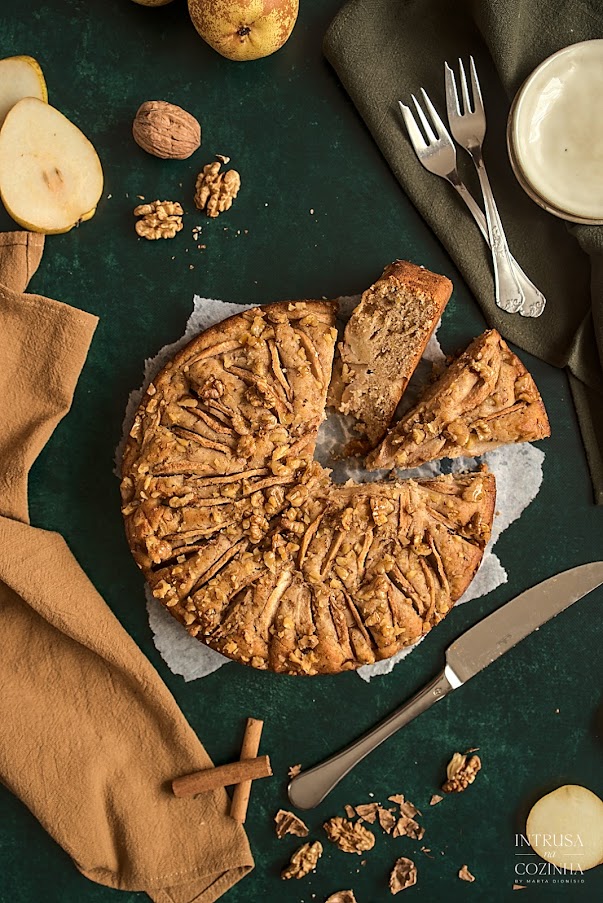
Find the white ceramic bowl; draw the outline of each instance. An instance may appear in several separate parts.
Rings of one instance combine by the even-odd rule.
[[[544,61],[528,78],[519,91],[513,103],[508,120],[507,139],[510,160],[518,181],[531,198],[550,213],[569,221],[596,225],[603,224],[603,38],[575,44],[561,50]]]

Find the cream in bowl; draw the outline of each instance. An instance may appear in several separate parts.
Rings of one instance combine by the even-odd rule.
[[[516,176],[529,195],[544,208],[565,219],[593,224],[603,222],[603,40],[592,40],[567,47],[545,60],[526,81],[516,97],[511,110],[508,127],[509,154]]]

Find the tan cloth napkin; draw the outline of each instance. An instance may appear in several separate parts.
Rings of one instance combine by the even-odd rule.
[[[211,761],[163,682],[96,592],[59,535],[28,525],[27,472],[59,421],[67,412],[98,319],[49,298],[23,293],[42,256],[43,237],[25,232],[0,234],[0,627],[2,638],[0,664],[0,780],[22,800],[88,879],[115,888],[146,891],[156,903],[204,903],[215,900],[254,866],[244,829],[227,816],[227,792],[206,793],[193,800],[176,799],[169,791],[170,778],[211,765]]]

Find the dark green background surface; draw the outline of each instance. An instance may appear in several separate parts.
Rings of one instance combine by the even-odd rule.
[[[506,586],[457,610],[392,674],[365,684],[354,675],[304,680],[261,673],[231,664],[206,679],[188,684],[169,672],[153,646],[145,612],[142,582],[123,537],[113,460],[128,392],[140,384],[143,360],[182,333],[194,293],[243,303],[355,293],[366,287],[389,261],[401,255],[452,277],[456,287],[439,335],[450,352],[482,330],[483,320],[453,266],[405,198],[321,54],[321,38],[340,0],[305,0],[293,36],[283,50],[262,62],[232,63],[213,53],[194,32],[182,0],[162,9],[145,9],[125,0],[1,0],[0,55],[31,54],[43,65],[51,100],[96,143],[107,179],[96,217],[70,234],[50,238],[32,289],[98,314],[101,319],[70,413],[57,430],[32,472],[30,496],[32,523],[60,531],[105,599],[162,675],[211,755],[220,763],[238,756],[245,716],[265,718],[263,750],[271,754],[276,777],[254,785],[248,828],[257,869],[227,894],[228,903],[319,903],[336,890],[353,887],[359,903],[391,900],[386,879],[397,855],[412,856],[420,876],[409,900],[509,900],[515,872],[514,832],[523,831],[527,809],[539,795],[563,783],[582,783],[603,796],[601,660],[601,591],[592,594],[470,683],[409,726],[358,767],[307,821],[326,849],[316,873],[298,882],[281,882],[278,873],[299,841],[274,837],[272,818],[285,796],[287,766],[299,762],[309,766],[352,739],[424,684],[441,665],[445,648],[461,631],[524,589],[561,570],[603,556],[603,510],[593,507],[588,473],[564,374],[522,354],[536,377],[551,417],[553,437],[545,443],[544,484],[536,500],[498,542],[497,551],[510,576]],[[108,890],[85,880],[19,801],[0,791],[0,903],[96,903],[145,900],[145,895]],[[424,811],[424,843],[379,836],[374,850],[362,857],[343,854],[325,841],[321,823],[345,804],[380,799],[402,791]],[[160,161],[145,154],[131,140],[131,121],[140,102],[162,98],[183,105],[202,121],[203,148],[186,162]],[[230,213],[211,223],[193,209],[192,194],[196,172],[218,152],[230,155],[243,180],[240,195]],[[139,195],[181,200],[187,211],[184,230],[172,241],[150,243],[135,237],[132,212]],[[438,789],[451,752],[479,746],[484,769],[468,792],[430,809],[427,802]],[[528,900],[602,900],[603,868],[599,867],[579,884],[531,887]],[[478,878],[471,886],[455,877],[464,862]],[[190,229],[201,222],[206,251],[198,251]],[[434,179],[434,192],[449,190]],[[0,228],[12,228],[3,213]]]

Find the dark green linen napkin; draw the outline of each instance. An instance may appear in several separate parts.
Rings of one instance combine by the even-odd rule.
[[[603,503],[603,227],[571,226],[542,211],[523,191],[513,176],[506,150],[506,122],[512,97],[532,70],[549,55],[571,43],[603,36],[603,3],[599,0],[393,0],[349,0],[329,27],[323,47],[326,54],[403,188],[455,261],[482,308],[488,323],[516,345],[556,366],[570,368],[570,382],[590,466],[596,503]],[[467,209],[451,187],[421,167],[406,136],[397,103],[424,87],[441,113],[445,112],[443,62],[456,63],[457,58],[471,55],[475,57],[487,113],[486,163],[512,252],[534,283],[543,291],[548,301],[544,314],[536,320],[504,313],[495,305],[490,253]],[[469,155],[458,150],[459,170],[476,198],[482,199]]]

